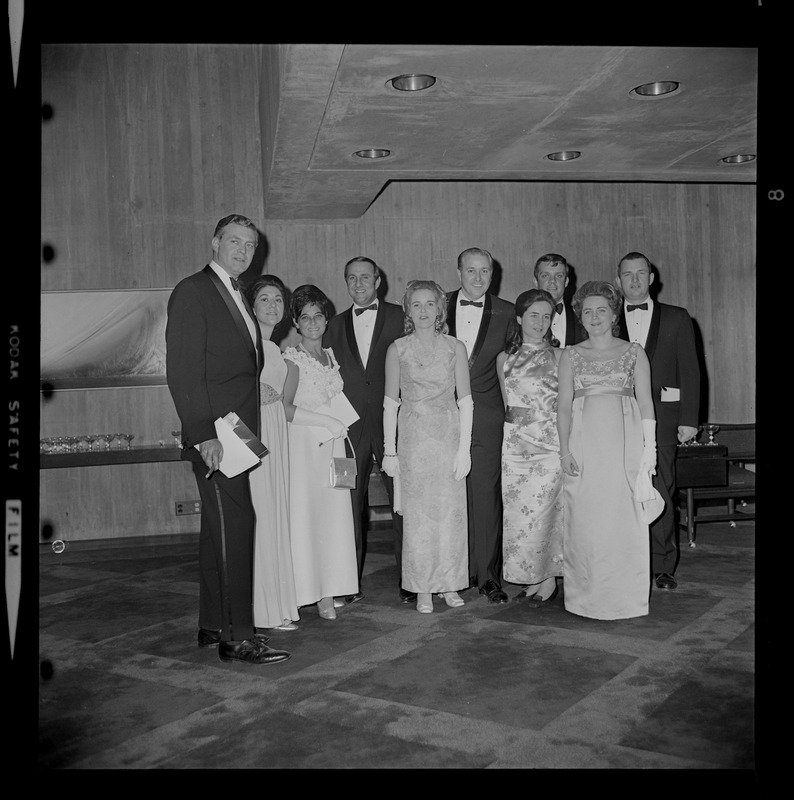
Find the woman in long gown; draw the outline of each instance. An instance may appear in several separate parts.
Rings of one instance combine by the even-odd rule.
[[[287,427],[282,398],[287,366],[278,347],[279,333],[289,322],[288,308],[289,294],[281,280],[275,275],[262,275],[245,291],[263,336],[264,364],[260,377],[260,402],[261,438],[270,452],[250,473],[251,492],[256,518],[253,589],[254,623],[255,627],[289,631],[298,630],[294,622],[300,618],[297,606],[290,539],[289,498],[289,461]]]
[[[567,612],[604,621],[648,615],[651,578],[648,525],[641,518],[641,506],[634,501],[634,487],[640,472],[654,473],[656,462],[655,418],[651,391],[649,362],[641,346],[616,338],[618,313],[621,301],[620,292],[609,282],[594,281],[584,284],[575,294],[572,304],[589,338],[563,351],[559,367],[558,425],[565,498],[565,584],[564,601]]]
[[[515,303],[517,323],[504,352],[497,357],[497,371],[506,408],[502,454],[503,540],[503,576],[506,581],[525,585],[515,600],[533,607],[541,607],[553,601],[558,591],[556,578],[563,576],[563,536],[564,506],[562,494],[563,475],[559,460],[559,443],[557,425],[558,366],[562,350],[552,344],[551,327],[555,304],[551,295],[543,290],[533,289],[520,294]]]
[[[384,407],[384,471],[399,484],[400,505],[396,509],[403,514],[402,586],[407,591],[417,593],[417,610],[421,613],[433,613],[432,594],[437,593],[453,608],[464,604],[457,591],[468,587],[468,538],[466,486],[464,479],[471,467],[471,434],[473,411],[466,351],[463,343],[446,334],[446,297],[442,288],[432,281],[409,281],[403,300],[406,336],[394,341],[387,350]],[[399,408],[399,435],[396,439]]]
[[[343,380],[331,348],[322,348],[322,339],[331,311],[331,304],[322,291],[313,285],[304,285],[294,291],[291,304],[291,316],[300,336],[299,346],[286,349],[284,355],[288,370],[284,391],[284,405],[288,424],[290,479],[290,522],[293,565],[298,607],[317,603],[320,616],[326,619],[336,619],[333,597],[357,594],[359,586],[350,489],[331,488],[329,480],[329,466],[333,455],[345,456],[344,440],[348,429],[340,420],[329,414],[328,404],[343,391]]]

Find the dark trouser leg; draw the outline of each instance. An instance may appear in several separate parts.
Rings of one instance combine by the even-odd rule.
[[[472,584],[481,587],[490,579],[501,587],[502,559],[502,538],[503,514],[501,491],[501,440],[496,449],[492,446],[486,448],[473,441],[471,452],[472,468],[466,480],[469,538],[469,568]]]
[[[674,574],[678,559],[678,554],[675,518],[675,511],[672,500],[675,494],[675,466],[676,446],[657,446],[657,473],[653,478],[653,484],[665,502],[665,511],[650,527],[652,566],[653,574],[664,573]]]
[[[385,486],[389,500],[393,523],[393,544],[394,552],[398,573],[398,584],[401,589],[402,551],[403,529],[403,520],[402,515],[394,512],[394,483],[392,478],[388,476],[385,472],[381,472],[381,477]]]
[[[368,512],[368,485],[373,463],[372,458],[372,452],[369,440],[362,436],[356,448],[356,463],[357,467],[356,488],[351,491],[351,500],[353,508],[354,527],[359,583],[360,584],[363,571],[364,560],[366,555],[366,535],[364,514]]]
[[[202,505],[199,553],[200,573],[200,627],[221,631],[221,641],[238,641],[253,637],[252,580],[253,548],[255,521],[247,473],[230,479],[218,471],[206,480],[206,465],[192,463]]]

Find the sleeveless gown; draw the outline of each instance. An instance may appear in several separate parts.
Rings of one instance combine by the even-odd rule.
[[[415,336],[394,340],[399,359],[401,405],[399,410],[397,450],[402,491],[403,535],[402,568],[402,588],[411,592],[432,593],[456,591],[468,588],[468,550],[466,480],[455,481],[452,468],[459,441],[459,418],[455,395],[456,339],[439,333],[435,341],[435,352],[425,358],[417,348]]]
[[[290,524],[293,566],[298,606],[310,605],[325,597],[353,595],[358,592],[359,586],[350,489],[333,489],[329,483],[329,466],[332,455],[345,456],[344,440],[333,440],[318,446],[318,441],[330,439],[331,433],[325,428],[288,423],[290,491]],[[293,404],[314,412],[343,390],[343,382],[331,348],[323,349],[330,358],[331,366],[324,366],[300,348],[288,348],[283,356],[297,365],[301,373]]]
[[[563,474],[560,464],[557,424],[558,352],[547,343],[536,345],[524,343],[518,351],[507,358],[504,364],[505,386],[508,404],[505,420],[502,454],[503,538],[503,576],[506,581],[518,584],[536,584],[550,577],[563,576],[563,527],[564,523]]]
[[[564,475],[564,493],[566,506],[564,599],[566,610],[578,615],[603,620],[614,620],[648,615],[651,570],[648,525],[643,523],[633,498],[633,491],[643,450],[643,436],[640,410],[634,395],[634,370],[639,346],[631,343],[619,358],[589,362],[574,347],[568,348],[573,371],[574,393],[570,446],[579,468],[578,477]]]
[[[289,460],[287,426],[282,400],[287,368],[278,346],[271,341],[263,341],[265,359],[260,381],[261,438],[271,452],[250,473],[251,494],[256,516],[254,555],[253,604],[255,626],[269,628],[281,625],[284,621],[298,620],[290,537],[289,498]]]

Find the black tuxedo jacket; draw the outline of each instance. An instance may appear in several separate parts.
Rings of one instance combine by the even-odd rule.
[[[167,382],[181,423],[184,446],[182,458],[193,461],[202,461],[194,445],[217,437],[214,421],[231,411],[235,412],[252,431],[259,434],[258,377],[263,361],[260,328],[255,324],[257,339],[255,347],[241,312],[222,282],[208,264],[203,270],[184,279],[175,287],[169,299],[166,332],[167,349],[166,362]]]
[[[480,442],[495,441],[501,447],[505,409],[495,365],[497,357],[504,349],[511,324],[515,314],[514,305],[487,293],[482,297],[485,303],[478,335],[468,363],[469,367],[472,396],[474,403],[474,416],[473,439]],[[448,308],[447,322],[450,336],[456,336],[456,317],[458,289],[447,294]]]
[[[656,430],[657,444],[668,446],[678,444],[677,431],[679,425],[697,427],[700,395],[700,372],[695,343],[693,323],[686,309],[654,301],[650,327],[644,350],[650,362],[653,400],[657,423]],[[662,387],[677,388],[680,392],[680,400],[673,402],[661,402]],[[629,341],[624,310],[621,309],[619,320],[620,337]]]
[[[566,341],[560,344],[565,347],[580,343],[586,338],[586,333],[582,325],[578,320],[572,307],[566,303],[563,303],[566,320]]]
[[[323,345],[332,349],[338,363],[344,384],[344,393],[360,417],[349,429],[349,437],[355,449],[365,432],[369,434],[370,440],[382,444],[383,440],[383,404],[385,389],[385,362],[386,352],[390,344],[404,334],[404,314],[401,306],[379,300],[377,314],[366,369],[363,364],[359,353],[353,326],[353,307],[331,318],[323,340]]]

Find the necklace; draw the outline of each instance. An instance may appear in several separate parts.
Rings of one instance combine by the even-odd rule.
[[[435,361],[438,353],[438,346],[439,336],[434,334],[432,342],[430,346],[424,346],[420,344],[418,337],[414,337],[414,349],[417,361],[420,366],[428,366]]]

